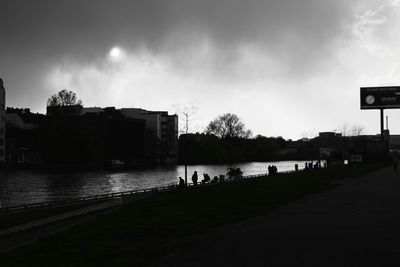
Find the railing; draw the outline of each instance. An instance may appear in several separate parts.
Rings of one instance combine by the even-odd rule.
[[[0,209],[0,213],[4,213],[24,210],[38,208],[54,207],[85,202],[95,202],[126,197],[134,197],[146,194],[157,192],[163,192],[175,190],[179,188],[179,186],[175,184],[170,185],[150,188],[119,192],[103,194],[82,197],[71,199],[43,202],[27,204],[11,206],[1,207]],[[244,176],[240,179],[250,179],[264,177],[269,175],[267,174],[260,174],[256,175],[252,175]],[[210,182],[205,184],[199,183],[198,186],[202,186],[216,184],[214,183]],[[277,173],[278,174],[291,173],[296,171],[286,171]],[[237,180],[227,179],[223,182],[228,182],[237,181]],[[195,186],[191,183],[187,183],[187,187],[191,187]]]
[[[86,202],[94,202],[113,199],[126,197],[130,196],[131,197],[147,194],[154,192],[164,192],[173,190],[177,188],[177,185],[170,185],[166,186],[163,186],[151,188],[127,191],[111,193],[89,196],[81,197],[77,198],[53,201],[35,203],[19,205],[12,206],[8,206],[0,208],[0,213],[4,213],[29,209],[38,208],[53,207],[79,203]]]

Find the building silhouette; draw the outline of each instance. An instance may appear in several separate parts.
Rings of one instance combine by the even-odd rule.
[[[33,113],[27,108],[5,108],[5,91],[1,80],[0,125],[0,163],[5,163],[7,167],[12,168],[36,166],[53,167],[75,166],[79,168],[94,168],[115,163],[122,164],[127,167],[132,167],[162,163],[178,163],[178,115],[169,115],[167,111],[150,111],[138,108],[129,108],[117,109],[113,107],[102,108],[98,107],[91,107],[85,108],[81,105],[57,106],[48,106],[46,114]]]
[[[6,129],[5,112],[6,100],[6,96],[5,89],[3,83],[3,81],[0,77],[0,164],[3,164],[5,161],[5,139]]]
[[[147,162],[158,163],[176,163],[178,158],[178,115],[169,115],[167,111],[149,111],[138,108],[123,108],[117,110],[126,118],[144,120],[145,124],[145,157]],[[81,113],[82,115],[90,113],[99,114],[105,111],[104,109],[97,107],[84,107]]]
[[[81,166],[93,167],[110,164],[113,162],[119,162],[128,167],[132,167],[145,164],[145,121],[139,119],[127,118],[118,110],[113,107],[109,107],[101,109],[85,110],[81,105],[73,105],[71,106],[55,106],[47,107],[47,115],[46,122],[42,130],[44,136],[43,149],[43,155],[45,162],[52,165],[63,164]]]
[[[7,107],[5,114],[7,136],[6,134],[6,161],[9,167],[16,166],[25,166],[38,164],[42,163],[42,147],[43,149],[42,127],[46,120],[46,116],[38,113],[31,113],[29,108],[11,108]]]

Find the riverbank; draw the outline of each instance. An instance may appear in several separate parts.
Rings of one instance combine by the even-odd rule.
[[[94,202],[74,204],[64,205],[66,206],[42,208],[25,210],[15,212],[7,213],[0,214],[0,231],[8,228],[23,225],[35,221],[54,216],[63,214],[72,211],[80,209],[100,203],[100,201]]]
[[[96,266],[101,265],[124,266],[135,266],[147,264],[178,247],[184,246],[198,234],[211,232],[222,226],[233,224],[246,219],[267,214],[276,208],[306,195],[328,189],[346,179],[363,175],[381,168],[383,165],[356,165],[279,175],[235,182],[218,184],[209,186],[156,194],[152,197],[123,206],[119,209],[106,214],[100,214],[96,218],[76,226],[66,231],[44,238],[33,244],[1,256],[1,262],[8,266]]]
[[[22,171],[18,171],[10,173],[0,173],[0,200],[3,207],[23,205],[34,203],[61,201],[97,195],[110,194],[123,191],[131,191],[170,185],[177,183],[179,177],[185,177],[185,166],[181,165],[175,166],[162,166],[154,168],[132,171],[78,171],[62,172]],[[203,165],[187,166],[187,171],[190,183],[190,178],[194,171],[198,172],[200,181],[203,178],[201,174],[208,173],[212,179],[214,176],[225,175],[228,167],[238,167],[243,171],[243,175],[256,175],[268,173],[268,165],[276,165],[279,172],[294,170],[297,163],[301,170],[306,163],[301,161],[286,161],[282,162],[257,162],[243,163],[235,165]]]

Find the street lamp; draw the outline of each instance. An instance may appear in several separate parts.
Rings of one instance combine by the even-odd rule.
[[[185,184],[187,187],[187,145],[185,148],[185,156],[184,154],[185,158],[184,160],[185,164]],[[188,133],[188,113],[184,113],[184,114],[186,118],[186,136]]]

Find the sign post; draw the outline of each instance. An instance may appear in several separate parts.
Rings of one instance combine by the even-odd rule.
[[[381,130],[381,140],[384,140],[384,110],[382,107],[380,110],[380,114]]]
[[[400,109],[400,86],[386,86],[382,87],[360,87],[360,105],[361,109],[380,109],[380,114],[381,138],[383,141],[384,137],[384,109]]]
[[[397,87],[391,86],[393,87],[360,87],[360,103],[361,109],[396,109],[400,108],[400,86],[395,86]]]

